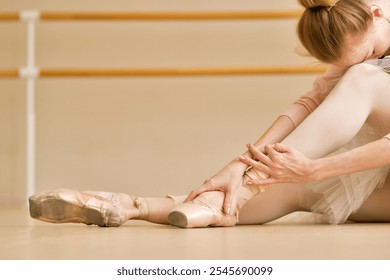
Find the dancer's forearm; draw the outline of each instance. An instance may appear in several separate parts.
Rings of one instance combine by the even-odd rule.
[[[386,138],[381,138],[381,139],[351,150],[351,151],[320,159],[313,161],[313,174],[317,181],[319,180],[335,176],[338,176],[375,168],[390,164],[390,140]]]
[[[257,149],[263,152],[264,150],[264,146],[266,145],[278,143],[280,142],[292,132],[295,128],[295,127],[291,120],[286,116],[281,116],[276,119],[276,120],[266,131],[254,144]],[[246,152],[241,155],[243,155],[249,157],[251,156],[251,153],[247,150]]]
[[[286,116],[279,116],[275,121],[266,131],[255,143],[256,148],[263,151],[265,145],[279,143],[293,131],[295,127],[292,121]],[[240,161],[239,157],[235,157],[228,165],[229,166],[243,172],[247,169],[248,165]],[[251,153],[247,150],[241,155],[248,157],[251,157]]]
[[[295,127],[292,121],[286,116],[283,115],[278,118],[277,119],[270,127],[255,143],[255,147],[261,150],[263,149],[265,145],[278,143],[280,142],[290,134],[295,128]]]

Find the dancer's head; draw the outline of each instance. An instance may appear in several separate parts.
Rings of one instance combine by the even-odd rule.
[[[390,47],[390,25],[388,16],[390,15],[390,0],[297,0],[305,8],[297,27],[298,36],[304,48],[313,56],[323,62],[336,64],[344,66],[350,66],[368,59],[376,58],[382,56],[387,53]]]

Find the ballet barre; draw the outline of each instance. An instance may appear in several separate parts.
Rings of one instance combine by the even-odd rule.
[[[133,69],[129,68],[113,69],[79,68],[40,68],[36,65],[35,58],[36,22],[71,21],[177,21],[204,21],[259,20],[296,19],[301,15],[302,11],[290,11],[282,10],[276,11],[204,12],[82,12],[48,11],[27,10],[18,12],[0,12],[0,22],[14,22],[21,21],[27,24],[27,62],[24,67],[13,69],[0,69],[0,79],[15,78],[24,78],[26,82],[26,118],[27,123],[26,158],[26,195],[29,196],[35,192],[35,135],[36,131],[35,116],[35,81],[39,78],[66,78],[79,77],[83,78],[138,77],[171,77],[194,76],[269,75],[292,74],[317,74],[325,71],[324,66],[318,65],[296,66],[275,66],[241,67],[187,68]]]
[[[162,68],[158,69],[154,68],[146,69],[127,69],[123,68],[119,69],[101,68],[102,69],[92,68],[64,68],[52,69],[44,68],[40,69],[36,68],[31,71],[25,68],[19,69],[6,69],[0,70],[0,78],[29,78],[51,78],[92,77],[106,78],[113,77],[169,77],[192,76],[227,76],[231,75],[235,76],[244,75],[249,75],[298,74],[309,74],[322,73],[326,70],[324,66],[319,65],[317,66],[280,66],[246,67],[194,68]]]
[[[51,11],[43,11],[39,12],[35,11],[9,12],[4,12],[0,13],[0,21],[14,21],[26,19],[31,17],[37,20],[46,21],[52,21],[97,20],[180,20],[253,20],[276,19],[281,19],[296,18],[300,16],[302,12],[300,11],[254,11],[232,12],[73,12]]]

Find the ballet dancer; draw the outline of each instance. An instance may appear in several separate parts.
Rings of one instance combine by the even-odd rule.
[[[390,42],[390,0],[299,0],[305,10],[298,24],[298,34],[303,46],[310,54],[329,65],[325,74],[316,80],[311,91],[297,100],[288,111],[281,115],[248,151],[234,159],[200,187],[191,192],[189,196],[169,196],[162,198],[152,198],[134,197],[127,194],[60,189],[39,193],[30,197],[30,214],[34,218],[53,223],[74,222],[104,226],[118,226],[130,219],[140,219],[155,223],[169,224],[185,228],[213,226],[233,226],[237,224],[262,224],[296,211],[307,211],[320,214],[328,223],[343,223],[348,219],[354,221],[390,221],[390,181],[386,180],[390,161],[390,94],[390,77],[385,71],[390,60],[382,57],[389,54]],[[369,59],[371,63],[361,63]]]

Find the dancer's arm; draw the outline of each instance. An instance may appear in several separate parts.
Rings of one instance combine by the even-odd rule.
[[[317,181],[331,177],[343,175],[380,167],[390,164],[390,140],[385,137],[380,139],[343,153],[314,160],[309,159],[293,148],[280,144],[269,145],[265,148],[267,156],[258,151],[253,145],[249,145],[249,149],[257,161],[247,157],[240,157],[241,161],[269,175],[268,179],[260,180],[251,180],[246,183],[250,185],[267,186],[278,183],[291,183]]]
[[[381,167],[390,164],[390,140],[385,137],[357,148],[353,149],[348,152],[343,153],[327,158],[323,158],[315,161],[314,171],[318,179],[322,179],[361,171]]]

